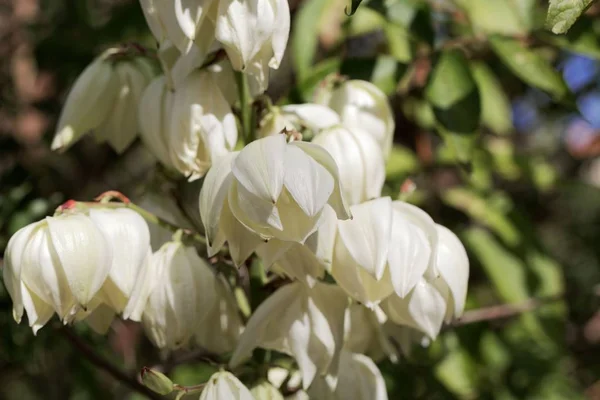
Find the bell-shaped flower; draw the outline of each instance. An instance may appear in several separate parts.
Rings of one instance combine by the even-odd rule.
[[[448,292],[446,301],[448,305],[445,318],[447,323],[455,318],[459,318],[463,313],[465,305],[468,286],[469,272],[469,260],[465,249],[459,238],[451,231],[447,228],[436,224],[438,242],[437,246],[436,263],[436,268],[439,273]]]
[[[174,169],[170,156],[169,149],[169,130],[170,119],[169,119],[173,101],[173,93],[167,86],[166,78],[161,75],[153,80],[143,92],[139,105],[138,116],[141,140],[150,151],[165,167]]]
[[[264,91],[268,84],[269,68],[277,69],[281,63],[287,44],[290,28],[290,13],[288,0],[251,0],[242,2],[233,0],[218,0],[218,10],[215,21],[215,36],[225,49],[234,69],[238,71],[242,71],[252,76],[256,82],[259,91]]]
[[[294,282],[279,289],[262,303],[250,318],[230,361],[232,367],[239,365],[250,357],[254,348],[259,347],[285,353],[295,358],[301,372],[303,388],[307,389],[317,375],[331,375],[331,385],[335,386],[335,379],[339,365],[339,356],[343,343],[345,310],[348,304],[347,298],[344,292],[336,286],[318,282],[312,289],[299,282]]]
[[[249,389],[244,386],[242,382],[229,372],[225,371],[221,371],[212,375],[206,384],[200,396],[199,400],[220,400],[224,399],[233,400],[255,400]]]
[[[272,106],[267,114],[262,119],[258,131],[258,137],[264,137],[274,135],[281,133],[283,129],[291,130],[295,130],[303,134],[305,139],[313,137],[322,130],[336,125],[340,123],[340,118],[336,112],[323,105],[306,103],[308,104],[297,104],[287,105],[280,107]]]
[[[143,324],[146,332],[152,342],[161,349],[174,349],[187,345],[190,339],[195,332],[197,325],[204,322],[215,302],[215,276],[209,266],[199,257],[194,248],[186,246],[182,243],[177,241],[164,244],[153,256],[151,262],[156,264],[150,271],[154,272],[148,285],[152,287],[143,315]]]
[[[192,180],[203,176],[214,161],[232,151],[237,141],[237,130],[236,121],[228,100],[220,84],[232,72],[221,64],[215,64],[204,70],[198,70],[187,76],[180,86],[176,87],[173,95],[168,133],[168,146],[171,162],[176,169]]]
[[[216,298],[215,302],[208,312],[208,314],[204,321],[198,324],[195,334],[195,340],[198,345],[214,354],[221,354],[233,351],[243,328],[236,301],[234,296],[226,281],[222,277],[218,277],[215,281]]]
[[[100,303],[94,300],[103,285],[112,267],[113,251],[110,243],[90,217],[77,211],[70,211],[55,217],[49,217],[19,230],[11,240],[7,249],[7,263],[4,273],[9,293],[13,298],[15,319],[19,321],[23,313],[23,308],[27,311],[30,324],[36,331],[51,317],[47,305],[65,322],[70,322],[78,310],[92,309]]]
[[[152,66],[146,59],[141,57],[128,60],[115,61],[111,59],[116,49],[110,49],[93,62],[82,74],[78,79],[68,96],[59,120],[57,132],[52,144],[52,150],[65,150],[84,134],[92,130],[96,139],[100,142],[106,141],[116,152],[121,153],[132,143],[137,136],[139,128],[137,114],[138,105],[144,90],[154,75],[154,70]]]
[[[147,223],[139,214],[132,210],[124,208],[91,208],[88,213],[89,217],[104,236],[112,249],[112,264],[109,275],[102,288],[102,293],[106,302],[118,313],[124,310],[133,293],[136,283],[143,273],[142,269],[146,268],[151,254],[149,229]]]
[[[356,204],[379,197],[385,180],[385,163],[381,148],[375,139],[370,134],[357,128],[349,129],[339,125],[322,131],[313,138],[312,143],[320,145],[328,151],[337,163],[340,171],[340,180],[345,198],[351,205]]]
[[[181,3],[181,1],[176,2],[167,0],[140,0],[140,4],[149,29],[158,42],[160,47],[171,44],[184,53],[191,47],[191,40],[184,32],[178,22],[176,11],[175,3]]]
[[[255,400],[284,400],[284,398],[280,391],[267,381],[264,381],[253,387],[252,386],[251,393]]]
[[[111,52],[105,52],[88,66],[77,79],[69,93],[60,115],[55,136],[51,146],[52,150],[66,150],[86,133],[99,127],[108,117],[120,89],[120,80],[112,63],[107,60]]]
[[[308,391],[310,398],[326,400],[388,400],[387,391],[384,379],[380,371],[371,358],[362,354],[352,353],[346,350],[342,350],[340,360],[340,368],[338,376],[338,383],[333,391],[327,383],[327,378],[320,378],[315,381]]]
[[[329,154],[319,146],[304,142],[286,143],[284,134],[260,139],[248,145],[238,154],[232,154],[214,166],[207,175],[200,196],[200,212],[207,237],[209,255],[216,254],[227,240],[234,262],[239,265],[264,241],[276,239],[282,242],[304,243],[311,234],[315,232],[323,221],[322,217],[326,204],[331,205],[339,218],[349,218],[340,189],[337,166]]]
[[[347,80],[332,90],[322,90],[319,94],[318,102],[328,106],[339,114],[344,125],[353,128],[358,128],[373,136],[380,145],[385,157],[389,155],[392,145],[395,127],[393,113],[386,95],[371,82],[360,80]]]

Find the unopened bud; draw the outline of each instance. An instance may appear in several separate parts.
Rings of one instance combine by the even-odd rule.
[[[155,370],[145,367],[143,367],[141,374],[142,379],[142,383],[148,388],[157,393],[162,395],[166,395],[170,393],[174,390],[174,385],[172,381],[165,375]]]

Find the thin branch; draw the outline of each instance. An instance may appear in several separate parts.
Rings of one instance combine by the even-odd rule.
[[[454,326],[461,326],[475,323],[507,318],[519,315],[531,311],[535,310],[545,305],[560,301],[564,299],[563,294],[539,298],[532,298],[522,303],[514,304],[505,304],[466,311],[461,318],[455,321],[450,325]]]
[[[135,378],[128,375],[127,374],[95,352],[93,348],[86,343],[67,326],[62,326],[58,330],[72,346],[76,349],[92,364],[98,368],[106,372],[115,379],[127,386],[132,390],[137,392],[153,400],[162,400],[163,397],[152,391],[136,380]]]

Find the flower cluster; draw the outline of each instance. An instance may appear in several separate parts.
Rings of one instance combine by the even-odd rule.
[[[417,339],[435,340],[444,322],[460,316],[465,306],[469,268],[466,251],[457,236],[414,205],[382,196],[386,162],[393,144],[394,120],[387,98],[376,86],[366,81],[336,79],[326,82],[315,95],[315,103],[257,107],[242,98],[265,92],[270,68],[278,68],[287,44],[290,14],[287,0],[140,0],[146,20],[158,43],[156,66],[138,49],[113,49],[104,53],[85,70],[69,93],[52,147],[64,150],[89,130],[121,153],[138,135],[163,166],[190,179],[204,179],[192,206],[200,216],[204,236],[178,229],[130,203],[67,203],[53,216],[20,229],[10,240],[5,256],[4,280],[14,304],[14,319],[19,322],[25,313],[35,333],[55,314],[65,323],[84,321],[99,332],[107,332],[115,315],[141,322],[149,339],[164,352],[196,345],[229,358],[219,371],[203,387],[201,399],[279,399],[284,388],[318,399],[387,399],[385,384],[376,363],[386,357],[395,362]],[[260,379],[243,383],[232,374],[250,360],[256,347],[276,352],[296,361],[290,372],[267,364]],[[244,299],[251,291],[241,283],[239,269],[251,260],[277,287],[253,311]],[[164,394],[176,389],[167,377],[148,372],[146,384]],[[173,228],[173,238],[164,242],[164,232],[152,234],[145,220]],[[240,150],[235,152],[239,136],[245,140]],[[243,118],[248,111],[256,113],[250,121]],[[207,248],[193,246],[194,238]]]

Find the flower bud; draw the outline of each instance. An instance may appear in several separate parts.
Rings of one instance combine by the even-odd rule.
[[[383,155],[387,158],[391,150],[395,127],[393,114],[386,95],[378,88],[370,82],[361,80],[349,80],[342,83],[331,91],[324,90],[319,95],[318,103],[328,106],[339,114],[344,125],[353,128],[358,128],[373,136],[382,148]]]
[[[339,116],[332,110],[327,107],[316,104],[301,104],[297,105],[288,105],[281,107],[272,107],[262,120],[258,132],[258,137],[264,137],[279,134],[283,129],[300,131],[306,138],[314,136],[322,130],[331,127],[340,123]]]
[[[151,341],[159,348],[175,349],[186,345],[196,330],[197,324],[203,323],[215,301],[215,277],[209,266],[197,254],[194,248],[186,246],[179,242],[165,243],[153,256],[151,262],[156,264],[150,271],[154,271],[154,275],[149,278],[152,287],[143,316],[143,325]]]
[[[257,91],[263,92],[268,85],[269,67],[277,69],[281,63],[287,44],[290,27],[290,12],[287,0],[251,0],[242,2],[230,0],[219,0],[216,20],[215,37],[224,47],[234,69],[251,75],[256,82]]]
[[[250,391],[232,374],[226,371],[218,372],[212,375],[202,392],[199,400],[220,400],[224,399],[237,400],[254,400],[254,399]]]
[[[283,395],[272,385],[268,382],[264,381],[258,385],[253,387],[250,392],[255,400],[284,400]]]
[[[120,79],[111,63],[106,60],[107,52],[90,64],[77,79],[68,95],[60,115],[55,136],[51,146],[52,150],[66,150],[82,136],[90,131],[99,127],[108,117],[119,91]]]
[[[158,371],[145,367],[144,366],[141,373],[142,383],[148,388],[157,393],[162,395],[166,395],[174,391],[174,385],[172,381],[165,375]]]
[[[314,137],[312,142],[320,145],[328,151],[337,163],[340,171],[340,180],[344,197],[351,205],[379,197],[385,180],[385,163],[381,148],[374,138],[366,132],[359,129],[348,129],[341,126],[337,126],[323,131]]]
[[[344,314],[348,303],[345,293],[336,286],[317,282],[313,288],[309,288],[301,283],[295,282],[282,287],[263,302],[250,318],[230,361],[232,367],[237,366],[250,357],[254,348],[260,347],[277,351],[290,355],[295,358],[301,372],[303,388],[308,388],[316,376],[329,374],[335,378],[339,365],[339,355],[343,342]]]
[[[175,91],[173,95],[169,127],[169,140],[168,145],[171,161],[174,167],[192,180],[203,176],[214,161],[232,151],[237,141],[237,130],[236,121],[228,101],[220,87],[219,82],[227,78],[222,75],[232,72],[220,65],[213,65],[210,69],[196,71],[189,75]]]

